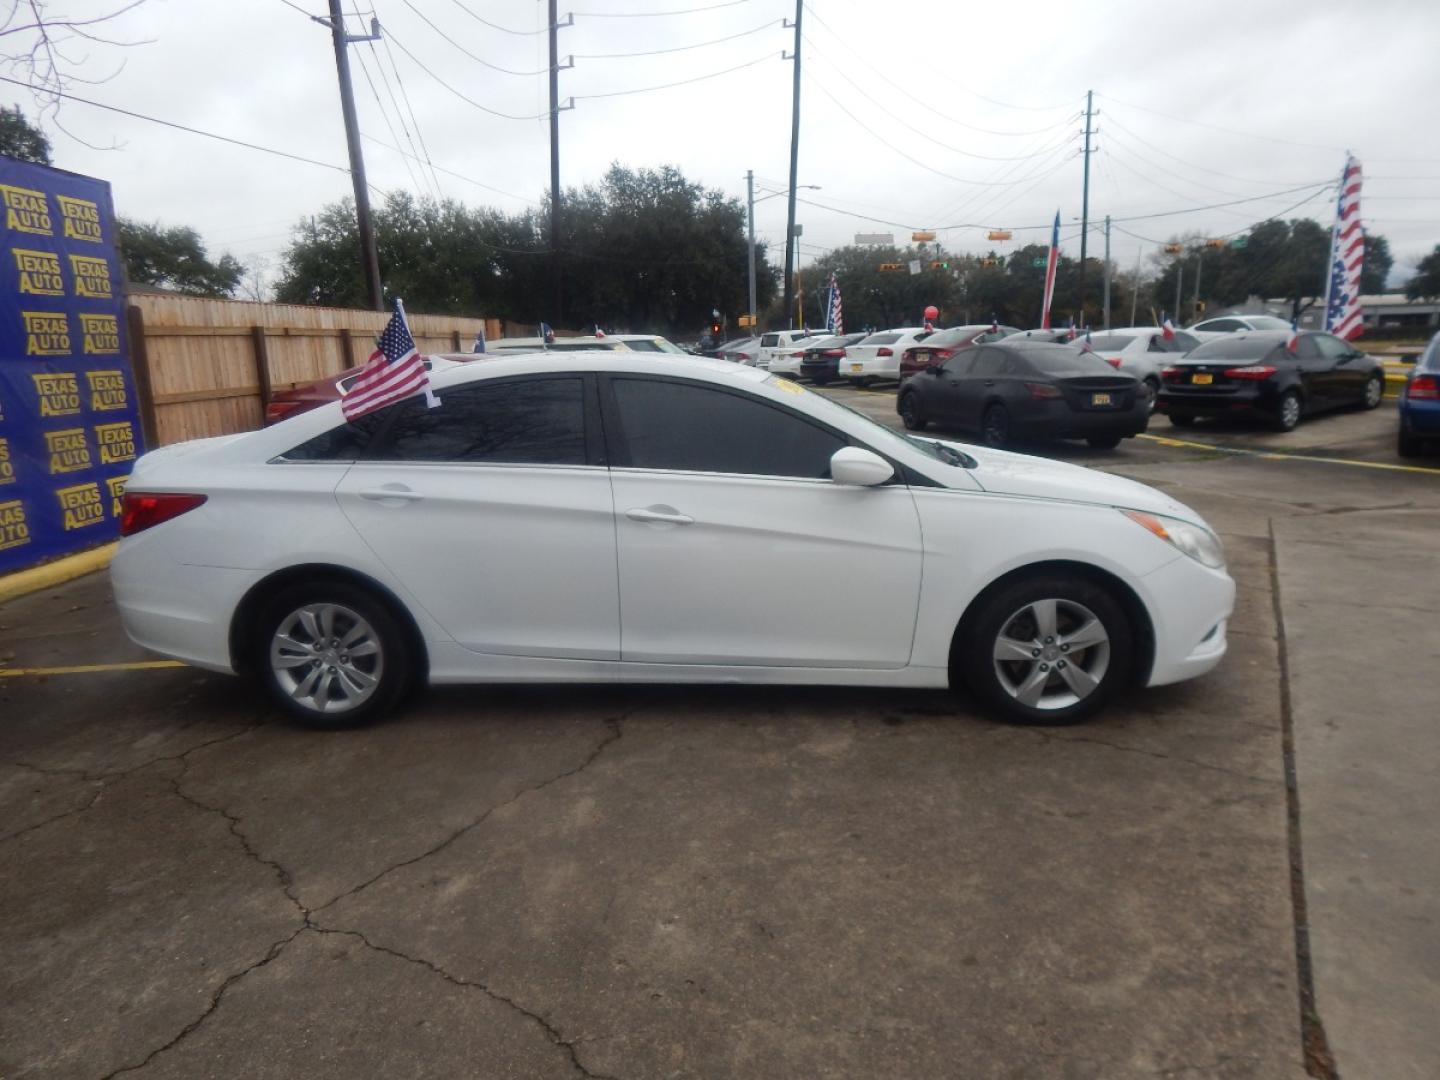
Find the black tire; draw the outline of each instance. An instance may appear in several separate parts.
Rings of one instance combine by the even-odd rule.
[[[928,421],[925,417],[917,395],[914,391],[901,394],[897,405],[897,409],[904,425],[907,430],[916,431],[923,431],[928,425]]]
[[[981,434],[984,445],[1002,450],[1010,441],[1010,420],[1007,409],[1003,405],[996,403],[986,408],[982,420]]]
[[[1168,418],[1172,426],[1187,428],[1193,427],[1196,422],[1196,415],[1185,413],[1168,413]]]
[[[1117,448],[1120,444],[1123,437],[1119,435],[1107,435],[1105,436],[1093,436],[1087,437],[1086,441],[1091,448],[1105,450],[1111,450]]]
[[[1152,376],[1148,376],[1141,382],[1144,388],[1144,392],[1148,395],[1148,403],[1147,412],[1153,414],[1160,389],[1160,384],[1158,380]]]
[[[863,389],[873,384],[875,380],[874,377],[864,376],[857,378],[853,378],[849,380],[852,386]]]
[[[1294,430],[1298,425],[1303,412],[1303,405],[1298,392],[1292,389],[1287,391],[1281,395],[1271,423],[1274,429],[1281,432],[1289,432]]]
[[[1109,589],[1083,576],[1057,571],[1016,579],[982,597],[964,621],[952,661],[952,682],[957,675],[988,713],[1006,721],[1025,724],[1063,725],[1077,723],[1094,714],[1130,681],[1134,663],[1135,634],[1121,602]],[[1087,625],[1086,616],[1096,618],[1104,632],[1104,641],[1073,650],[1061,650],[1067,636]],[[997,660],[1002,632],[1006,638],[1033,643],[1042,654]],[[1047,644],[1032,605],[1055,600],[1055,640]],[[1020,699],[1032,679],[1039,680],[1038,704],[1028,704]],[[1085,675],[1086,694],[1078,697],[1070,682],[1077,670]],[[1059,667],[1066,663],[1071,675]]]
[[[268,694],[282,710],[305,726],[320,729],[341,729],[364,725],[388,713],[413,686],[415,667],[410,640],[388,606],[365,589],[344,581],[321,581],[286,587],[267,601],[256,624],[249,660]],[[304,610],[331,610],[331,628],[336,636],[328,639],[314,637],[300,613]],[[352,657],[336,646],[363,622],[368,632],[356,644],[373,639],[376,652]],[[287,635],[293,646],[278,645],[276,636],[286,628],[295,631]],[[302,698],[299,692],[314,675],[313,693]],[[285,666],[277,650],[301,662]],[[375,680],[372,689],[362,687],[366,676]],[[345,705],[345,698],[362,695],[353,705]],[[347,688],[362,686],[353,696]],[[313,652],[316,659],[307,662],[304,658]]]
[[[1400,457],[1412,458],[1420,456],[1423,451],[1423,440],[1402,430],[1398,436],[1397,449]]]
[[[822,386],[827,385],[831,380],[831,376],[827,374],[818,373],[811,377],[813,382],[817,385]]]
[[[1383,400],[1385,387],[1383,375],[1374,372],[1366,381],[1364,392],[1361,402],[1361,407],[1366,410],[1372,410],[1379,407]]]

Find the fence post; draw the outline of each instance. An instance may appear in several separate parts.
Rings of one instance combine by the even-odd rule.
[[[351,332],[349,328],[339,328],[339,339],[341,354],[340,372],[346,370],[354,365]]]
[[[452,335],[453,351],[457,353],[461,352],[461,340],[459,330],[453,330]]]
[[[265,413],[272,398],[272,386],[265,330],[263,326],[255,325],[250,328],[254,352],[257,383],[259,390],[262,417]]]
[[[127,323],[133,372],[138,400],[139,415],[146,449],[156,449],[159,445],[158,427],[145,331],[143,314],[139,306],[131,304],[127,308]]]

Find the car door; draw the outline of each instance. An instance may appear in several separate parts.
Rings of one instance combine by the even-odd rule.
[[[418,603],[464,648],[484,654],[611,660],[619,658],[619,606],[613,507],[608,470],[604,467],[594,378],[573,373],[482,380],[440,393],[440,406],[429,410],[421,398],[400,402],[367,459],[354,464],[335,491],[340,506],[361,537]]]
[[[1328,366],[1324,376],[1327,382],[1327,395],[1330,404],[1336,406],[1363,401],[1365,383],[1368,376],[1368,365],[1359,362],[1364,356],[1340,338],[1327,333],[1313,334],[1313,339],[1321,357]]]
[[[1329,408],[1335,404],[1335,358],[1322,353],[1319,343],[1320,334],[1305,334],[1298,338],[1295,354],[1301,380],[1307,394],[1307,411],[1316,411]]]
[[[900,482],[867,488],[836,484],[828,479],[829,457],[849,442],[842,434],[798,412],[739,389],[688,380],[615,374],[605,378],[605,430],[612,467],[621,605],[621,656],[624,661],[678,664],[844,668],[900,668],[909,662],[919,594],[922,548],[917,510],[909,489]]]
[[[923,380],[919,385],[923,393],[922,404],[925,415],[946,426],[953,427],[962,427],[964,383],[974,361],[980,350],[972,347],[959,350],[946,360],[934,373],[923,372],[915,378]]]
[[[987,402],[1003,390],[1000,384],[1006,367],[1006,355],[999,350],[991,347],[981,347],[973,351],[975,356],[957,382],[956,423],[968,430],[978,430]]]

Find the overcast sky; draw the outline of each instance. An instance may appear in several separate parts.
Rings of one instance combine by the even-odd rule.
[[[1329,225],[1333,196],[1315,190],[1338,179],[1348,147],[1367,173],[1362,208],[1369,230],[1388,236],[1401,276],[1440,240],[1440,127],[1435,123],[1440,4],[1433,0],[1210,0],[1202,5],[1150,0],[1008,0],[994,5],[912,0],[806,0],[799,183],[814,186],[799,209],[805,260],[862,232],[889,232],[905,243],[912,228],[937,228],[947,250],[985,251],[987,227],[1015,229],[1015,244],[1042,240],[1058,207],[1066,224],[1064,250],[1078,255],[1083,162],[1079,152],[1086,90],[1096,92],[1090,216],[1119,218],[1111,250],[1123,266],[1177,232],[1229,235],[1266,216],[1308,214]],[[631,166],[677,165],[691,178],[743,198],[747,168],[756,172],[758,195],[783,189],[788,175],[792,66],[780,56],[792,43],[790,0],[562,0],[560,51],[576,63],[560,75],[561,97],[577,101],[561,118],[562,183],[595,181],[613,160]],[[513,211],[538,200],[550,177],[546,77],[545,0],[345,0],[359,33],[373,8],[391,40],[351,48],[369,180],[383,190],[441,191],[445,196]],[[89,47],[89,78],[126,64],[114,79],[73,92],[112,105],[343,166],[346,153],[330,34],[300,12],[322,13],[323,0],[151,0],[110,25],[115,35],[155,41],[125,50]],[[276,265],[295,221],[350,192],[349,174],[223,144],[72,102],[60,114],[65,127],[104,149],[91,149],[51,128],[56,165],[110,180],[121,215],[197,227],[213,249]],[[785,227],[785,199],[776,197],[757,206],[757,232],[777,249]],[[53,0],[51,8],[82,16],[116,8],[120,0]],[[427,147],[437,175],[379,144],[411,148]],[[392,108],[397,72],[415,119]],[[625,94],[736,69],[684,85]],[[23,90],[5,88],[32,113]],[[694,47],[650,56],[607,56]]]

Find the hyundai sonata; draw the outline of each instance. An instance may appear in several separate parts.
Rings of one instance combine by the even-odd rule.
[[[354,724],[386,712],[416,683],[655,681],[937,687],[962,684],[993,713],[1024,722],[1071,722],[1090,714],[1126,686],[1167,684],[1209,672],[1223,657],[1234,591],[1217,537],[1191,509],[1140,483],[1079,467],[895,432],[796,384],[741,365],[712,361],[685,365],[629,353],[512,356],[435,373],[436,408],[415,397],[347,423],[335,402],[257,432],[162,447],[139,460],[125,497],[121,544],[111,570],[118,607],[135,642],[202,668],[254,676],[291,715],[319,727]]]

